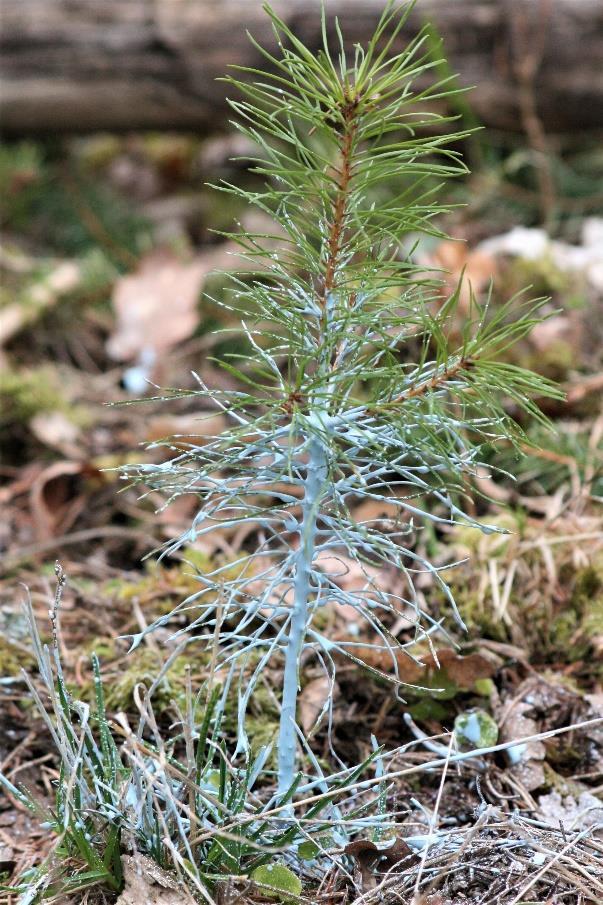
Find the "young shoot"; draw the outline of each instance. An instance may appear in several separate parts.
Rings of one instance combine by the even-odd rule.
[[[198,576],[199,590],[177,608],[191,617],[181,644],[193,637],[219,641],[218,665],[238,696],[239,750],[246,750],[245,715],[250,696],[268,662],[284,666],[278,746],[278,794],[285,797],[295,785],[300,749],[318,772],[320,768],[297,723],[300,661],[314,658],[334,683],[336,665],[344,656],[359,664],[369,643],[393,664],[384,676],[396,686],[401,655],[412,656],[412,645],[444,629],[444,619],[425,612],[416,580],[427,577],[461,627],[461,620],[442,570],[422,554],[416,538],[425,525],[470,524],[482,531],[494,531],[467,513],[467,491],[492,443],[521,440],[518,414],[543,420],[533,398],[560,395],[549,381],[506,362],[502,353],[540,321],[538,304],[513,300],[497,307],[473,299],[470,313],[460,316],[459,289],[443,300],[441,283],[422,274],[409,249],[423,236],[442,236],[434,219],[446,208],[438,200],[439,183],[467,172],[457,149],[466,132],[447,132],[451,118],[437,111],[452,88],[444,80],[425,88],[426,77],[439,66],[427,44],[427,27],[400,50],[400,33],[413,5],[389,3],[367,46],[347,48],[336,22],[337,53],[330,50],[323,16],[324,49],[315,55],[267,5],[278,46],[276,56],[261,48],[268,71],[245,69],[228,81],[239,97],[230,101],[237,129],[258,147],[253,171],[266,179],[262,191],[224,183],[218,187],[259,208],[275,222],[270,234],[233,233],[248,271],[231,279],[250,355],[224,365],[240,382],[241,390],[211,389],[199,378],[198,396],[209,400],[226,415],[231,425],[218,436],[184,446],[164,443],[171,457],[160,464],[126,468],[125,476],[166,494],[169,501],[183,494],[195,494],[200,506],[190,529],[166,548],[170,553],[226,528],[255,528],[253,552]],[[315,617],[322,610],[342,607],[367,623],[368,640],[330,638]],[[365,501],[387,501],[399,515],[388,523],[354,515]],[[385,565],[399,577],[385,586],[376,577]],[[391,627],[403,617],[408,628],[400,641]],[[352,568],[360,577],[355,586],[341,577]]]

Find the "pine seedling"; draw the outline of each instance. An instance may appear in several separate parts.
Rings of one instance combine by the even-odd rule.
[[[368,45],[347,51],[337,23],[338,53],[330,53],[323,16],[324,48],[316,56],[267,5],[278,44],[277,56],[259,47],[269,71],[246,70],[227,81],[244,99],[231,100],[236,128],[259,148],[253,171],[266,179],[263,191],[223,183],[218,187],[267,213],[276,225],[270,235],[232,234],[254,275],[235,275],[233,309],[239,312],[250,353],[223,366],[240,381],[241,390],[211,389],[199,378],[198,396],[211,400],[226,416],[230,425],[220,435],[185,445],[164,442],[172,457],[159,464],[126,468],[125,476],[167,494],[168,502],[185,493],[201,501],[190,530],[167,547],[169,553],[223,529],[256,528],[253,552],[198,576],[201,588],[176,609],[189,617],[186,632],[218,646],[217,660],[228,689],[238,690],[239,748],[246,749],[245,714],[250,697],[268,663],[275,661],[283,665],[278,753],[278,792],[283,801],[295,786],[300,747],[316,770],[320,768],[296,722],[301,657],[315,657],[334,685],[336,662],[344,656],[359,664],[369,641],[328,637],[315,617],[323,608],[344,607],[366,621],[373,648],[393,665],[384,677],[398,684],[400,657],[412,654],[412,645],[446,629],[443,620],[423,611],[417,579],[426,575],[458,623],[463,624],[442,570],[418,550],[417,534],[426,527],[464,523],[483,531],[494,531],[468,514],[467,493],[487,449],[500,441],[519,442],[523,434],[511,412],[543,420],[533,398],[560,395],[548,380],[504,361],[504,351],[540,321],[539,305],[515,299],[497,307],[474,300],[460,330],[459,288],[443,301],[439,282],[425,278],[405,248],[410,237],[442,236],[433,219],[445,209],[438,199],[438,182],[467,173],[456,148],[467,132],[446,132],[450,119],[433,108],[455,90],[443,82],[417,88],[436,67],[424,28],[402,51],[394,48],[413,4],[388,4]],[[359,502],[388,501],[399,514],[390,524],[354,516]],[[390,591],[376,577],[385,565],[399,576]],[[410,627],[402,642],[390,629],[403,616]],[[361,577],[354,588],[340,579],[351,566]]]

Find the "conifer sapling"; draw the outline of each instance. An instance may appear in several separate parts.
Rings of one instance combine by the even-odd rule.
[[[174,498],[194,493],[200,505],[190,530],[167,547],[169,553],[228,526],[256,526],[254,549],[197,577],[200,588],[176,609],[191,616],[182,641],[219,638],[218,661],[226,678],[223,694],[238,693],[239,749],[246,749],[245,715],[250,696],[269,660],[284,665],[278,745],[278,793],[284,797],[295,785],[300,744],[320,777],[320,768],[296,723],[301,654],[317,659],[333,684],[336,662],[343,656],[359,663],[369,643],[393,664],[385,676],[396,685],[401,652],[411,656],[413,644],[442,630],[448,611],[463,625],[442,570],[417,550],[416,537],[424,525],[470,524],[483,531],[494,530],[470,517],[464,505],[468,486],[480,466],[485,445],[521,439],[521,430],[508,409],[543,419],[532,398],[559,394],[547,380],[504,361],[504,351],[541,319],[537,304],[514,300],[495,307],[474,299],[459,331],[459,289],[442,302],[440,283],[421,274],[411,255],[413,242],[422,236],[442,236],[434,219],[446,209],[438,200],[438,182],[467,172],[456,148],[467,133],[445,131],[450,118],[432,108],[455,90],[446,79],[426,89],[415,87],[437,64],[426,45],[426,27],[402,50],[395,49],[413,4],[388,4],[368,45],[347,50],[336,22],[337,55],[331,54],[323,15],[324,49],[317,55],[302,44],[270,7],[266,7],[279,45],[275,56],[260,47],[269,71],[246,69],[229,83],[244,98],[231,100],[236,128],[258,146],[253,171],[266,179],[263,191],[223,183],[218,187],[259,208],[275,221],[273,235],[233,232],[248,273],[229,277],[250,353],[223,365],[240,381],[240,390],[210,389],[199,379],[198,395],[212,401],[228,418],[230,425],[221,435],[183,446],[165,443],[172,456],[160,464],[128,467],[124,474]],[[315,616],[322,609],[346,605],[367,622],[369,641],[333,639],[317,626]],[[400,515],[391,525],[354,516],[359,502],[386,499]],[[416,576],[431,575],[433,594],[448,602],[440,619],[423,610]],[[399,579],[391,591],[375,578],[382,566],[396,569]],[[401,615],[413,626],[401,642],[390,629]],[[351,562],[362,577],[354,588],[339,581]]]

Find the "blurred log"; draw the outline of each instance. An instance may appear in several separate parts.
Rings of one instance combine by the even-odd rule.
[[[259,0],[3,0],[3,29],[0,41],[3,121],[7,134],[143,129],[192,129],[205,132],[219,128],[227,116],[225,84],[216,81],[230,63],[263,65],[247,38],[246,29],[268,47],[275,43]],[[476,86],[469,99],[476,114],[487,125],[507,131],[525,128],[525,91],[532,93],[534,111],[547,131],[603,128],[603,0],[419,0],[403,36],[409,37],[424,20],[433,21],[444,40],[450,62],[463,84]],[[366,40],[386,0],[328,0],[328,16],[339,15],[349,42]],[[275,0],[276,9],[305,42],[316,48],[320,42],[319,0]]]

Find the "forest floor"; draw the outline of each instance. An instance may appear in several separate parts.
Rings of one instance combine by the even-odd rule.
[[[433,846],[376,868],[370,841],[346,854],[347,872],[333,872],[309,901],[347,903],[410,902],[416,889],[430,905],[596,902],[603,899],[603,723],[603,676],[603,218],[595,202],[603,193],[601,150],[581,150],[558,162],[553,240],[539,227],[539,198],[520,164],[508,165],[518,148],[456,187],[451,200],[466,202],[443,225],[458,240],[421,246],[425,267],[443,267],[453,282],[463,270],[479,295],[494,277],[493,305],[529,284],[533,295],[549,295],[552,314],[514,354],[516,360],[560,381],[567,391],[566,402],[548,404],[555,433],[528,424],[524,458],[509,449],[498,450],[495,464],[515,477],[483,475],[478,481],[475,514],[509,529],[510,534],[486,536],[457,527],[419,539],[439,564],[463,560],[449,575],[468,634],[449,626],[453,641],[423,655],[422,683],[441,691],[401,696],[353,665],[339,670],[333,716],[333,745],[345,762],[358,762],[370,754],[373,735],[386,750],[402,749],[389,766],[415,769],[393,781],[387,796],[403,838],[438,834]],[[180,558],[143,558],[189,526],[196,500],[183,498],[165,510],[155,493],[144,498],[120,482],[116,467],[160,455],[141,446],[176,433],[183,438],[220,430],[221,415],[199,422],[200,402],[194,395],[167,403],[151,399],[158,387],[194,388],[192,370],[215,386],[232,379],[214,363],[231,341],[211,330],[230,325],[227,314],[210,300],[224,291],[213,270],[228,267],[230,247],[212,232],[248,216],[205,187],[206,180],[250,178],[229,156],[246,153],[231,136],[201,142],[188,136],[146,135],[121,138],[105,135],[51,144],[21,143],[0,148],[0,187],[6,199],[0,314],[0,427],[2,432],[0,554],[0,772],[29,789],[44,807],[52,806],[58,765],[52,742],[22,677],[23,668],[38,682],[22,603],[29,594],[43,638],[50,638],[49,603],[53,597],[57,559],[68,576],[60,613],[60,646],[69,686],[84,700],[93,700],[92,651],[100,658],[109,714],[136,715],[136,688],[153,681],[170,651],[161,632],[130,655],[125,638],[172,609],[196,587],[189,560],[202,569],[252,548],[254,537],[226,529]],[[0,883],[7,885],[50,853],[54,839],[14,796],[0,792]],[[454,719],[475,709],[493,718],[500,743],[555,731],[525,747],[429,771],[428,762],[447,752]],[[165,727],[173,723],[189,677],[200,684],[209,669],[207,652],[193,650],[173,664],[155,693],[154,708]],[[327,690],[312,661],[303,666],[300,719],[305,732],[314,726]],[[273,695],[260,694],[251,702],[250,737],[254,746],[273,740],[279,715]],[[221,902],[265,901],[243,884],[221,893]],[[422,590],[428,612],[439,616],[443,603],[427,579]],[[333,633],[350,632],[349,614],[329,612]],[[328,761],[329,747],[324,726],[314,736],[315,751]],[[387,507],[376,503],[369,517],[388,517]],[[147,901],[167,903],[156,889]],[[9,891],[0,892],[0,901],[17,901]],[[145,396],[145,403],[113,406]],[[116,900],[96,889],[98,901]],[[267,688],[279,680],[267,672]],[[236,734],[234,716],[225,731]],[[410,667],[405,681],[417,682]]]

